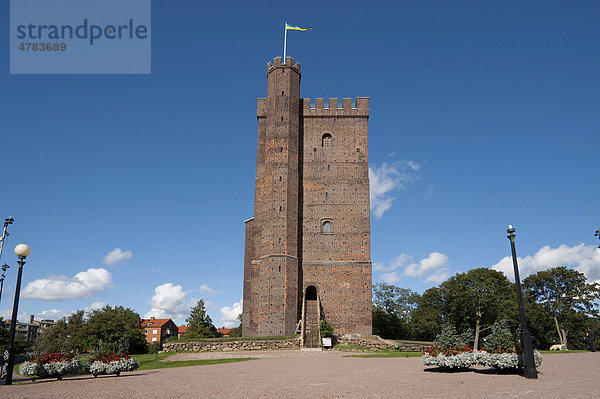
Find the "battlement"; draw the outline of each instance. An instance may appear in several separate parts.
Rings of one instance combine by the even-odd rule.
[[[327,105],[324,98],[316,98],[314,102],[314,106],[311,106],[311,98],[306,98],[300,99],[303,112],[303,117],[342,117],[346,116],[359,117],[369,117],[369,97],[356,97],[354,104],[352,98],[343,98],[340,104],[339,98],[329,98]],[[257,98],[257,117],[266,117],[267,113],[267,98]]]
[[[267,67],[267,73],[268,73],[277,68],[284,67],[290,67],[300,73],[301,69],[301,65],[298,61],[294,63],[294,59],[291,57],[286,57],[286,61],[283,65],[282,62],[282,57],[275,57],[273,61],[274,62],[268,62]]]
[[[303,115],[305,117],[342,116],[369,116],[369,97],[356,97],[354,104],[353,103],[352,98],[343,98],[341,104],[339,103],[338,98],[329,98],[327,105],[324,98],[316,98],[314,102],[314,106],[311,106],[311,99],[307,98],[301,99],[302,103]]]

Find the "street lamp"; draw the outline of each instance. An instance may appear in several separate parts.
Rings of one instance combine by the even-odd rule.
[[[598,236],[600,240],[600,229],[598,229],[597,231],[596,229],[595,236]],[[600,244],[599,247],[597,248],[600,248]]]
[[[521,326],[521,341],[524,376],[529,379],[537,379],[538,377],[534,359],[531,335],[527,328],[525,317],[521,287],[515,245],[515,230],[510,224],[507,231],[511,246],[517,295]]]
[[[5,272],[9,267],[6,263],[1,267],[2,269],[2,274],[0,277],[0,303],[1,301],[1,297],[3,288],[3,284],[5,277]]]
[[[10,217],[5,218],[4,222],[2,238],[1,236],[0,241],[0,259],[1,257],[5,239],[10,234],[7,232],[7,228],[9,224],[13,224],[14,220],[11,215]]]
[[[12,385],[12,378],[15,353],[14,342],[17,319],[18,307],[22,274],[22,270],[26,257],[30,255],[31,251],[30,247],[25,244],[20,244],[15,247],[14,253],[18,256],[19,260],[17,262],[19,266],[18,271],[12,315],[10,327],[9,338],[7,347],[2,356],[2,367],[0,371],[0,385]]]

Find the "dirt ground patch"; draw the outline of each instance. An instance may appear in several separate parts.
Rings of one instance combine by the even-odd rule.
[[[279,351],[275,352],[241,352],[221,354],[222,356],[253,357],[262,356],[259,360],[238,363],[139,371],[124,374],[120,377],[106,376],[94,379],[86,376],[67,378],[62,381],[50,381],[0,387],[0,398],[161,398],[166,395],[172,398],[390,398],[404,397],[415,398],[587,398],[600,397],[600,389],[597,378],[600,367],[600,356],[596,353],[548,354],[539,368],[539,380],[528,380],[518,375],[494,373],[478,366],[466,372],[444,373],[432,371],[422,365],[419,358],[349,358],[338,352]],[[207,356],[212,354],[190,354],[179,355]],[[192,360],[190,356],[175,360]]]

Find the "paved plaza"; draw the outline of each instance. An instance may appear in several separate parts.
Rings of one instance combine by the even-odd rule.
[[[236,363],[139,371],[123,374],[119,377],[103,376],[95,379],[87,376],[70,377],[61,381],[45,380],[0,388],[0,397],[5,398],[257,398],[507,398],[600,398],[600,383],[598,378],[600,367],[600,357],[597,353],[547,354],[539,369],[539,380],[528,380],[515,374],[499,374],[480,367],[473,367],[470,371],[449,373],[427,370],[421,363],[419,358],[363,358],[343,357],[349,353],[334,352],[266,351],[260,352],[213,353],[182,353],[176,355],[175,360],[185,360],[220,357],[259,357],[258,360]]]

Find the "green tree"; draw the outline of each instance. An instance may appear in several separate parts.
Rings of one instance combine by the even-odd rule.
[[[384,283],[377,283],[373,289],[373,333],[382,337],[396,339],[409,338],[410,334],[409,329],[412,313],[417,306],[417,302],[419,298],[419,294],[411,290]]]
[[[555,329],[561,345],[567,346],[567,335],[571,330],[580,335],[582,334],[589,317],[595,318],[599,317],[597,300],[600,299],[600,286],[596,283],[588,283],[584,274],[573,269],[568,269],[565,265],[538,272],[527,277],[522,284],[526,300],[538,310],[538,315],[540,310],[553,320]]]
[[[237,320],[240,322],[238,326],[232,329],[229,335],[231,337],[241,337],[242,335],[242,314],[240,314],[237,316]]]
[[[79,352],[85,349],[85,345],[81,338],[81,330],[84,324],[84,311],[76,311],[67,317],[57,321],[55,325],[45,328],[38,337],[33,348],[33,352],[37,354],[55,353],[59,352],[62,353]]]
[[[185,320],[188,324],[188,329],[185,337],[191,339],[196,338],[217,337],[218,334],[216,329],[212,323],[211,319],[206,312],[203,299],[199,299],[196,305],[191,309],[190,316]]]
[[[147,350],[147,341],[140,323],[140,316],[131,309],[120,306],[111,307],[106,305],[103,309],[92,311],[88,318],[86,325],[79,330],[81,335],[79,337],[86,348],[102,352],[145,353]]]
[[[516,294],[513,284],[509,282],[505,275],[501,272],[485,268],[470,269],[467,273],[458,273],[440,285],[440,292],[442,299],[444,320],[452,323],[459,331],[474,330],[473,348],[477,350],[479,342],[479,335],[482,330],[490,328],[495,322],[504,318],[511,319],[517,319],[517,307]]]
[[[441,329],[443,322],[444,305],[440,287],[432,287],[424,292],[417,301],[417,306],[412,315],[412,320],[410,326],[412,338],[416,340],[433,341],[437,333]]]
[[[9,325],[1,316],[0,318],[0,344],[2,348],[5,348],[8,342],[9,334]]]

